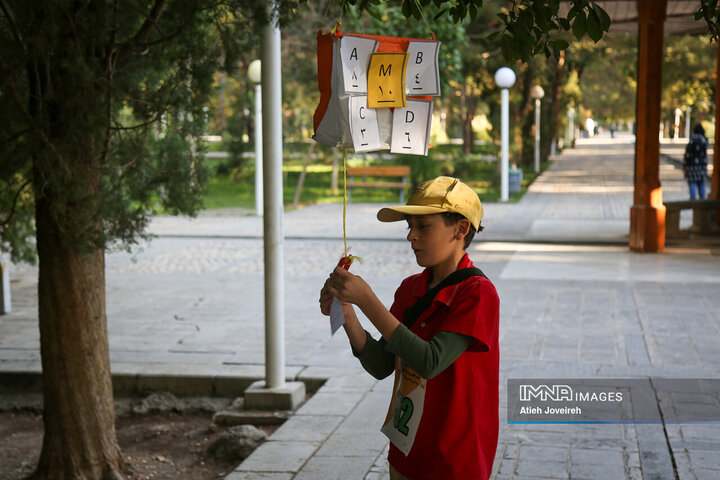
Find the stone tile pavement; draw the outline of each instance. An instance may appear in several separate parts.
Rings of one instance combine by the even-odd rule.
[[[507,424],[505,384],[507,378],[716,378],[720,360],[717,338],[720,333],[720,250],[716,244],[671,246],[662,254],[635,254],[626,247],[632,191],[632,144],[579,142],[578,148],[565,151],[516,204],[486,204],[485,230],[470,247],[470,256],[494,282],[501,297],[501,429],[494,474],[495,480],[560,479],[720,479],[720,424],[615,424],[599,425]],[[241,212],[207,213],[196,219],[160,217],[150,227],[156,238],[131,252],[112,252],[107,255],[108,316],[113,374],[139,386],[181,379],[187,393],[202,391],[237,395],[236,386],[264,376],[262,253],[262,220]],[[323,385],[272,437],[229,475],[227,480],[332,479],[387,480],[386,439],[379,431],[389,401],[390,379],[377,382],[358,366],[341,332],[330,338],[328,321],[317,312],[318,290],[343,249],[340,205],[319,205],[287,213],[285,221],[285,293],[286,377]],[[404,224],[381,224],[374,219],[378,205],[351,204],[348,219],[351,251],[366,261],[354,270],[368,281],[387,305],[401,279],[418,271],[406,244]],[[20,265],[13,267],[13,313],[0,317],[0,372],[39,372],[34,269]],[[670,163],[660,165],[664,198],[683,199],[688,195],[681,173]]]

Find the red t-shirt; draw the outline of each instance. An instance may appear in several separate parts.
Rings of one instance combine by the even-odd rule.
[[[476,340],[445,370],[427,382],[423,411],[415,440],[407,457],[391,443],[388,460],[395,469],[412,480],[484,480],[490,477],[498,440],[499,370],[498,330],[499,326],[499,300],[494,285],[485,277],[472,277],[462,283],[440,290],[429,308],[418,319],[410,330],[427,342],[441,330],[471,336]],[[406,278],[396,292],[391,314],[402,320],[404,311],[426,293],[426,286],[432,271],[427,269],[422,273]],[[472,263],[466,254],[458,268],[473,267]]]

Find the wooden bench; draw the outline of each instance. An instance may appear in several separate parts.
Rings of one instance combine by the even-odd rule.
[[[365,167],[348,167],[347,174],[349,178],[347,183],[348,193],[348,201],[352,200],[350,189],[359,188],[394,189],[399,189],[399,203],[405,203],[405,189],[409,186],[410,166],[367,166]],[[398,179],[402,181],[368,181],[368,177],[387,179],[393,178]],[[362,181],[357,181],[355,177],[362,177]]]
[[[687,233],[679,229],[680,217],[681,210],[691,209],[693,212],[693,223],[689,230],[690,232],[704,234],[717,233],[720,229],[718,225],[718,211],[720,208],[720,200],[704,199],[702,200],[691,200],[663,202],[666,209],[665,222],[665,232],[666,238],[680,237]]]

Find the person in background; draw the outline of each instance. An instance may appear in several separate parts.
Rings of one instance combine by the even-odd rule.
[[[683,165],[684,177],[688,183],[691,200],[700,199],[704,199],[706,194],[705,184],[705,180],[707,168],[707,152],[708,142],[702,125],[696,124],[694,128],[694,132],[686,148],[684,156]]]

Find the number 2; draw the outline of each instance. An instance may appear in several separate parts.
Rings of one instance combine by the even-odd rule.
[[[396,429],[401,433],[406,436],[408,435],[409,431],[407,424],[412,416],[414,407],[411,399],[407,397],[403,397],[396,409],[393,424]]]

